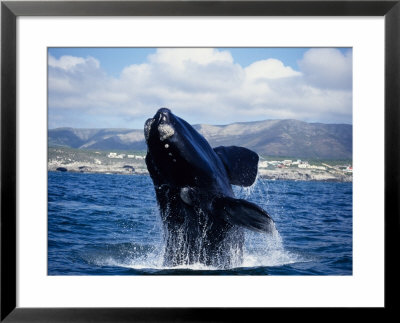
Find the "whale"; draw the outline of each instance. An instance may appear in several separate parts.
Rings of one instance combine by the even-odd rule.
[[[235,197],[232,185],[247,187],[252,186],[257,177],[259,155],[245,147],[231,146],[221,146],[212,148],[205,138],[187,122],[174,114],[167,108],[161,108],[145,122],[144,133],[147,149],[145,160],[154,188],[162,225],[165,245],[163,255],[163,266],[173,267],[197,264],[215,268],[232,268],[242,265],[245,234],[245,230],[268,233],[276,230],[274,221],[266,211],[254,203]]]

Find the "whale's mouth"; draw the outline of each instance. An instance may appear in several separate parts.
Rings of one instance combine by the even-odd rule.
[[[154,118],[149,118],[151,119],[147,119],[147,121],[145,123],[144,130],[144,134],[146,142],[149,140],[149,139],[151,128],[155,120]]]

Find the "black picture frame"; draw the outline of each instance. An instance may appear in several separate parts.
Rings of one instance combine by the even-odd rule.
[[[385,303],[384,309],[375,309],[380,320],[382,312],[396,311],[396,294],[399,281],[395,260],[398,256],[399,238],[399,211],[400,201],[399,186],[400,174],[399,170],[400,154],[399,144],[400,108],[400,0],[390,1],[385,0],[377,1],[273,1],[264,0],[260,1],[80,1],[61,2],[57,1],[2,1],[1,6],[1,296],[1,322],[129,322],[210,321],[214,322],[227,321],[232,322],[247,316],[246,321],[266,316],[265,311],[278,311],[284,315],[286,308],[275,309],[211,308],[20,308],[16,306],[17,293],[16,234],[17,185],[16,170],[17,159],[16,152],[17,126],[16,121],[17,109],[16,86],[16,46],[17,40],[16,19],[20,16],[384,16],[385,22],[385,194]],[[333,320],[336,312],[326,309]],[[302,309],[291,309],[303,314]]]

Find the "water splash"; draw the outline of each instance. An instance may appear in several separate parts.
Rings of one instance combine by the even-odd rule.
[[[305,261],[299,256],[284,249],[279,233],[270,236],[266,236],[256,238],[252,237],[248,239],[253,233],[247,233],[242,263],[236,265],[227,271],[237,268],[264,267],[280,266]],[[179,270],[208,271],[212,272],[221,269],[214,267],[205,265],[200,262],[196,263],[174,266],[163,266],[163,252],[159,252],[163,245],[158,248],[138,256],[133,251],[130,255],[126,254],[124,256],[112,254],[97,254],[87,258],[88,262],[96,266],[102,267],[106,266],[117,267],[140,270]],[[236,250],[232,250],[232,256],[235,257]]]
[[[128,253],[127,246],[123,248],[116,246],[113,248],[107,248],[107,252],[99,252],[93,253],[85,260],[96,266],[108,266],[139,270],[155,270],[159,271],[164,270],[175,270],[210,271],[210,273],[222,269],[196,262],[191,264],[174,266],[164,266],[164,257],[163,253],[164,245],[161,241],[159,245],[151,246],[136,245],[132,244]],[[231,270],[238,268],[264,267],[279,266],[305,261],[301,256],[288,251],[284,247],[282,239],[278,231],[274,230],[271,234],[256,233],[246,230],[245,235],[245,243],[243,253],[243,261],[239,262],[239,251],[233,248],[231,251],[231,257],[238,260],[231,262],[235,265],[230,269],[226,269],[227,273]]]
[[[246,199],[251,198],[249,197],[254,196],[254,193],[259,191],[260,189],[260,184],[266,183],[264,182],[259,180],[259,176],[257,173],[257,176],[254,182],[251,186],[245,187],[240,186],[232,185],[233,190],[236,196],[236,197]]]
[[[274,229],[272,233],[268,234],[258,233],[246,231],[244,258],[241,267],[256,267],[263,266],[261,267],[279,266],[304,261],[300,256],[288,251],[284,247],[283,241],[277,229]]]
[[[279,266],[307,261],[299,255],[285,249],[283,239],[275,227],[272,232],[268,234],[245,230],[245,242],[243,248],[243,259],[241,252],[235,248],[230,249],[232,262],[232,266],[231,270],[238,268],[266,267]],[[210,272],[221,269],[204,265],[200,261],[188,264],[180,265],[172,267],[168,266],[164,266],[164,256],[165,240],[161,239],[158,243],[148,246],[138,245],[132,244],[129,253],[124,249],[115,248],[112,252],[104,252],[91,255],[89,262],[97,266],[112,266],[140,270],[145,270],[149,269],[158,271],[167,270],[177,270],[210,271]],[[263,207],[267,207],[269,202],[269,184],[267,180],[262,180],[257,177],[255,183],[249,187],[244,187],[234,186],[233,189],[236,197],[251,201],[254,196],[263,197],[262,200],[252,201]],[[186,235],[182,232],[175,232],[176,236],[176,243],[180,243],[185,244]],[[207,220],[199,226],[204,234],[208,227]],[[163,224],[160,219],[157,223],[158,228],[154,228],[154,231],[162,231]],[[190,250],[187,250],[188,258]],[[200,260],[200,254],[197,258]]]

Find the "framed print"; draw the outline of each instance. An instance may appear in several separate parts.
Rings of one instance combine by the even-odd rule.
[[[365,308],[395,309],[391,292],[397,281],[393,256],[398,244],[398,196],[399,22],[400,4],[396,1],[208,1],[39,2],[2,1],[1,218],[1,319],[5,321],[199,321],[235,321],[238,314],[253,315],[277,308]]]

